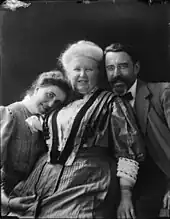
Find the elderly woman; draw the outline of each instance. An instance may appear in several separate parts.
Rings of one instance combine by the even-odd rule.
[[[37,218],[101,218],[105,219],[110,218],[116,218],[117,202],[120,181],[121,197],[118,216],[123,216],[129,218],[134,216],[131,200],[131,190],[136,180],[138,169],[138,162],[143,159],[144,155],[142,141],[134,120],[133,115],[129,108],[126,108],[124,102],[118,97],[107,91],[104,91],[98,88],[98,78],[100,77],[99,64],[103,57],[103,52],[101,48],[92,42],[86,41],[80,41],[69,46],[61,56],[60,59],[69,80],[74,90],[81,94],[81,98],[69,104],[60,110],[57,116],[53,118],[52,125],[55,129],[52,134],[53,142],[51,149],[51,162],[46,162],[34,186],[38,199],[38,206],[35,211],[25,212],[25,216],[32,215]],[[29,181],[20,187],[20,191],[31,187]]]
[[[41,129],[41,121],[40,119],[41,115],[48,113],[55,106],[56,108],[61,107],[69,95],[70,88],[67,82],[62,79],[62,73],[57,71],[53,72],[46,72],[39,75],[37,79],[32,85],[32,87],[27,91],[23,100],[11,104],[7,106],[0,106],[0,121],[1,133],[0,137],[1,147],[1,205],[2,209],[1,213],[5,214],[8,213],[9,207],[13,210],[19,210],[24,211],[31,206],[31,203],[35,198],[34,194],[26,194],[25,197],[19,197],[12,199],[9,198],[10,194],[17,183],[27,178],[36,162],[39,157],[48,150],[44,141],[44,137],[40,131]],[[36,118],[35,114],[40,116]]]

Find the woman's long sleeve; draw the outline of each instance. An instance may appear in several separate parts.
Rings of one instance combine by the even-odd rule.
[[[135,122],[135,118],[130,108],[126,105],[124,103],[121,99],[117,99],[113,105],[112,108],[111,125],[110,127],[113,138],[115,153],[116,156],[118,160],[118,163],[117,176],[127,178],[133,182],[135,182],[137,177],[139,161],[143,160],[144,156],[144,143],[141,135],[136,123]]]
[[[132,110],[129,105],[128,108],[121,99],[117,99],[113,104],[112,109],[112,113],[110,127],[111,133],[114,141],[115,147],[115,153],[117,158],[122,157],[139,161],[141,161],[144,159],[145,153],[144,147],[144,143],[140,130],[139,130]]]
[[[7,146],[10,139],[12,135],[14,129],[15,123],[15,118],[12,112],[8,107],[0,106],[0,136],[1,154],[1,169],[3,165],[7,158]]]

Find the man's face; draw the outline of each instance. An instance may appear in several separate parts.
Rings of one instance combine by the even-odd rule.
[[[115,92],[119,94],[123,94],[127,92],[136,80],[138,72],[139,72],[140,66],[138,62],[134,63],[133,62],[130,56],[125,52],[111,52],[113,51],[106,53],[105,62],[105,66],[108,80],[113,92]]]

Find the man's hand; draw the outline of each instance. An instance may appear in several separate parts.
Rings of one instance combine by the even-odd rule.
[[[164,196],[163,203],[163,207],[169,209],[170,211],[170,190],[168,190]]]
[[[19,211],[24,211],[31,207],[33,203],[36,199],[36,196],[34,195],[30,195],[32,196],[19,197],[15,198],[11,198],[9,202],[9,205],[10,211],[16,212]]]

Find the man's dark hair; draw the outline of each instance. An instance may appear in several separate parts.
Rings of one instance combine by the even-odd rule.
[[[105,48],[104,53],[105,56],[107,53],[108,52],[126,52],[131,58],[133,62],[134,63],[135,63],[139,60],[138,57],[137,52],[133,46],[127,44],[115,43],[113,44],[112,44]]]

